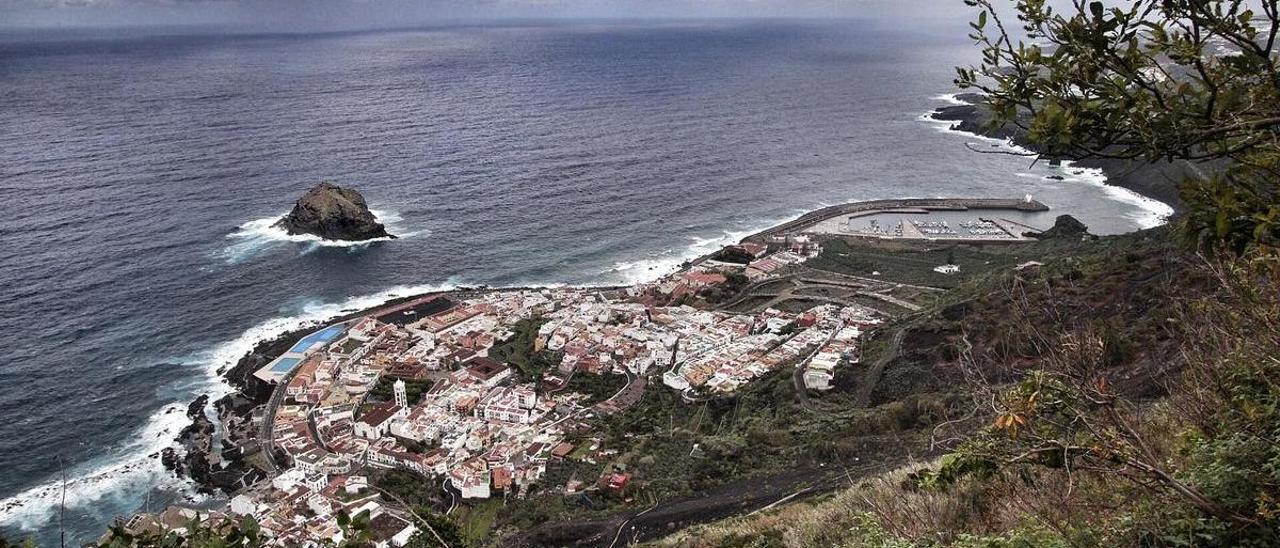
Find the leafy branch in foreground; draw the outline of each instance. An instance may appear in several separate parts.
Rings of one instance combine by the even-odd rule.
[[[1184,364],[1174,377],[1163,379],[1164,372],[1153,372],[1149,381],[1167,383],[1168,397],[1160,400],[1139,400],[1112,386],[1123,375],[1109,362],[1106,338],[1088,326],[1042,340],[1048,351],[1038,360],[1038,367],[1009,388],[975,382],[974,401],[989,425],[961,444],[919,482],[925,487],[945,490],[967,478],[987,478],[1004,472],[1025,478],[1052,476],[1066,484],[1060,505],[1083,504],[1074,492],[1080,485],[1108,485],[1112,491],[1129,490],[1132,500],[1149,501],[1155,515],[1137,529],[1125,544],[1165,544],[1176,538],[1197,538],[1196,545],[1264,545],[1280,536],[1280,357],[1280,302],[1274,294],[1280,283],[1280,261],[1272,255],[1258,255],[1204,267],[1216,277],[1217,293],[1185,301],[1178,318],[1170,318],[1182,332]]]
[[[984,92],[996,126],[1011,124],[1022,129],[1042,153],[1055,157],[1139,159],[1152,162],[1182,160],[1230,167],[1183,184],[1182,197],[1191,212],[1184,221],[1190,237],[1239,253],[1250,247],[1275,248],[1280,242],[1280,73],[1276,58],[1277,34],[1280,29],[1280,1],[1136,0],[1108,8],[1103,2],[1074,0],[1064,13],[1057,12],[1044,0],[1011,0],[1018,27],[1011,28],[992,0],[964,0],[979,11],[971,36],[982,47],[982,62],[976,67],[957,67],[957,86]]]

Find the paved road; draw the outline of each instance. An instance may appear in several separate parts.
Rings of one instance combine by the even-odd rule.
[[[399,505],[401,510],[409,514],[430,533],[438,545],[444,548],[451,548],[427,521],[413,511],[410,505],[392,493],[371,485],[370,487],[378,492],[382,495],[394,500]]]
[[[824,271],[821,276],[828,276],[836,278],[844,278],[852,281],[846,282],[820,277],[816,274],[812,274],[808,277],[802,277],[799,281],[803,282],[854,288],[870,289],[874,290],[878,287],[882,289],[887,289],[895,287],[904,287],[933,292],[943,292],[947,289],[935,287],[896,282],[882,279],[870,278]]]
[[[307,425],[310,434],[320,448],[327,452],[334,452],[325,442],[323,438],[320,434],[317,426],[315,422],[315,413],[318,409],[314,407],[307,412]]]
[[[907,287],[927,291],[940,291],[937,288],[889,282],[885,281],[834,274],[850,281],[812,277],[799,277],[793,274],[760,281],[746,286],[737,298],[716,307],[722,310],[728,310],[754,298],[770,298],[759,308],[768,308],[787,300],[803,300],[818,301],[847,306],[859,304],[845,298],[800,294],[796,294],[797,290],[812,287],[835,287],[852,290],[855,295],[879,300],[910,311],[917,311],[922,308],[918,305],[882,292],[898,287]],[[760,291],[762,287],[779,282],[791,282],[790,286],[780,290]],[[877,310],[889,316],[894,316],[882,310]]]
[[[658,504],[655,505],[646,510],[639,513],[627,519],[620,524],[608,548],[613,548],[617,544],[621,537],[622,533],[632,521],[658,508]],[[623,545],[624,547],[633,543],[632,541],[625,541]],[[632,526],[630,531],[634,533],[636,527]],[[634,541],[634,536],[632,540]]]
[[[445,515],[448,515],[455,511],[459,504],[460,499],[459,494],[455,489],[453,489],[450,483],[450,479],[447,475],[443,480],[441,486],[443,491],[444,491],[450,495],[451,500],[449,508],[445,511]]]
[[[279,470],[274,458],[274,420],[276,412],[285,395],[285,390],[289,381],[293,375],[292,371],[273,391],[272,395],[266,405],[263,422],[260,427],[259,438],[262,442],[260,446],[268,468],[267,472],[269,476],[273,477],[279,474]]]
[[[719,310],[728,310],[748,300],[753,297],[756,290],[765,285],[793,279],[794,275],[785,275],[775,278],[770,278],[751,283],[743,287],[740,291],[739,296],[728,302],[716,306],[715,308]]]
[[[831,333],[826,340],[825,340],[797,365],[793,374],[793,382],[802,408],[812,411],[818,411],[809,399],[808,394],[808,390],[804,382],[804,375],[811,360],[844,328],[844,324],[840,323]]]
[[[689,526],[752,513],[800,498],[833,491],[846,487],[852,479],[901,465],[899,458],[875,464],[849,467],[836,462],[821,464],[810,463],[771,476],[742,479],[685,497],[664,501],[642,511],[615,515],[607,519],[590,521],[566,521],[543,524],[507,540],[511,546],[572,545],[591,545],[616,548],[662,537]]]
[[[269,400],[266,405],[263,422],[260,428],[259,437],[261,444],[261,449],[264,454],[269,476],[273,477],[279,474],[279,469],[274,460],[274,420],[276,412],[286,395],[287,387],[296,374],[300,367],[293,367],[276,385]],[[300,339],[308,335],[328,328],[334,325],[338,325],[345,322],[337,322],[332,324],[326,325],[299,338]],[[317,434],[316,439],[320,440]]]

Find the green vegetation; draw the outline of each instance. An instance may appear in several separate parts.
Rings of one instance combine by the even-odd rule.
[[[616,393],[626,385],[627,379],[626,375],[606,374],[575,373],[563,390],[569,392],[574,392],[586,395],[587,399],[582,402],[585,407],[607,399]]]
[[[434,381],[427,379],[420,380],[408,379],[402,379],[405,384],[406,399],[410,405],[416,404],[421,398],[433,385]],[[382,376],[369,393],[369,397],[378,401],[390,401],[394,399],[394,384],[397,379],[386,376]]]
[[[738,246],[725,246],[708,257],[712,260],[729,263],[744,264],[748,264],[754,260],[754,256]]]
[[[698,295],[711,304],[716,304],[726,302],[734,298],[740,293],[742,289],[748,285],[750,281],[742,272],[730,272],[724,274],[727,282],[708,287],[702,290]]]
[[[1146,282],[1166,289],[1132,292],[1103,313],[1123,322],[1106,329],[1090,318],[1067,315],[1082,298],[1070,285],[1140,281],[1153,263],[1108,252],[1135,239],[1128,237],[1112,240],[1096,252],[1047,265],[1035,286],[1025,278],[988,281],[984,297],[968,301],[971,316],[943,312],[936,322],[1002,315],[985,307],[1005,302],[1007,321],[964,334],[969,343],[949,357],[941,350],[917,353],[905,348],[909,360],[967,370],[962,386],[971,410],[932,432],[935,440],[954,440],[951,451],[933,462],[870,478],[825,499],[791,505],[767,514],[708,525],[665,539],[666,546],[1272,546],[1280,531],[1280,361],[1280,304],[1273,290],[1280,285],[1280,258],[1256,256],[1224,264],[1180,266],[1203,271],[1196,277],[1177,270]],[[1010,354],[983,340],[1015,325],[1026,344]],[[1127,314],[1155,317],[1148,323],[1123,320]],[[919,333],[942,333],[938,325],[921,325]],[[1055,293],[1042,293],[1042,284],[1056,284]],[[1123,271],[1137,268],[1137,276],[1122,276]],[[1026,288],[1010,296],[1015,283]]]
[[[470,546],[478,545],[488,538],[493,527],[499,511],[503,509],[503,502],[501,498],[483,500],[473,504],[459,507],[456,518],[464,544]]]
[[[559,363],[561,355],[549,350],[535,350],[539,328],[547,321],[540,318],[521,319],[513,326],[514,334],[509,338],[494,345],[488,352],[488,356],[494,360],[508,364],[516,368],[524,382],[532,382],[540,384],[543,372]]]
[[[875,277],[897,282],[945,288],[955,287],[965,280],[979,276],[998,268],[1006,268],[1016,263],[1017,257],[1009,253],[1010,248],[998,249],[995,245],[984,248],[969,246],[940,247],[890,246],[874,243],[856,244],[840,239],[831,239],[823,242],[822,253],[805,263],[805,267],[843,274],[866,277]],[[961,267],[958,274],[944,274],[936,272],[933,268],[945,264],[955,264]]]
[[[1060,335],[1038,369],[1013,386],[995,391],[995,420],[959,448],[952,459],[926,477],[926,482],[946,485],[977,470],[1059,471],[1110,479],[1154,504],[1146,511],[1130,514],[1124,529],[1101,532],[1128,545],[1152,538],[1166,544],[1181,538],[1199,538],[1220,545],[1265,545],[1280,535],[1280,364],[1273,358],[1280,353],[1280,304],[1275,294],[1280,263],[1273,257],[1212,267],[1219,289],[1211,296],[1188,300],[1177,320],[1184,333],[1186,362],[1168,397],[1150,405],[1126,397],[1106,373],[1111,356],[1102,334],[1086,329]]]
[[[379,489],[392,495],[410,505],[416,507],[432,507],[444,503],[443,499],[446,495],[441,488],[439,481],[428,481],[422,476],[408,471],[397,469],[380,470],[370,475],[370,482]]]
[[[958,84],[985,92],[997,125],[1014,124],[1048,156],[1194,161],[1209,160],[1204,174],[1182,183],[1181,194],[1189,210],[1177,227],[1106,239],[1087,249],[1059,247],[1038,270],[1014,273],[1005,269],[957,284],[928,312],[907,320],[903,346],[869,397],[883,408],[916,395],[961,387],[969,409],[932,430],[931,440],[948,451],[926,466],[909,466],[862,482],[823,500],[794,504],[760,515],[700,527],[662,542],[682,546],[1274,546],[1280,535],[1280,361],[1280,249],[1280,81],[1274,49],[1280,30],[1280,2],[1133,1],[1111,9],[1101,2],[1075,2],[1061,15],[1042,0],[1017,0],[1012,12],[1030,44],[1011,37],[994,0],[965,0],[980,9],[973,36],[983,47],[983,61],[978,68],[960,68]],[[836,247],[815,264],[837,271],[887,270],[871,252]],[[1178,239],[1194,243],[1198,256],[1172,245]],[[1224,56],[1216,45],[1239,51]]]
[[[370,479],[374,486],[408,505],[416,516],[423,519],[437,535],[450,546],[465,546],[459,526],[448,517],[433,510],[446,502],[442,500],[444,493],[438,481],[403,470],[394,469],[372,473]],[[414,548],[439,546],[439,542],[426,531],[420,531],[411,540],[408,546]]]
[[[821,412],[804,409],[797,396],[790,369],[785,367],[750,384],[738,392],[699,403],[685,402],[678,392],[666,389],[648,389],[637,406],[597,420],[591,431],[569,441],[585,445],[588,434],[601,437],[601,449],[616,451],[616,455],[591,463],[576,460],[584,455],[578,451],[564,462],[551,461],[542,491],[562,486],[572,477],[591,485],[609,464],[624,464],[634,477],[626,495],[635,498],[629,505],[619,496],[596,492],[585,497],[565,498],[550,494],[528,501],[510,501],[498,518],[501,530],[523,529],[551,520],[588,519],[625,508],[645,507],[675,497],[692,495],[748,478],[782,474],[795,475],[797,481],[826,485],[838,484],[849,473],[895,460],[909,448],[922,448],[928,427],[948,416],[948,406],[963,401],[945,396],[921,396],[873,409],[861,409],[852,403],[853,393],[828,393],[822,403],[831,407]],[[853,471],[835,465],[846,462]]]
[[[1280,60],[1277,56],[1280,4],[1276,1],[1136,0],[1112,7],[1100,1],[1077,1],[1060,13],[1044,0],[965,0],[980,10],[971,35],[984,50],[980,66],[958,68],[958,86],[984,92],[996,125],[1017,125],[1043,153],[1058,156],[1201,162],[1201,174],[1182,184],[1181,195],[1190,212],[1180,220],[1186,237],[1209,248],[1238,253],[1255,246],[1280,246],[1280,96]],[[1015,21],[1005,22],[1001,5],[1013,4]],[[1009,30],[1021,28],[1026,39],[1010,35]]]
[[[431,512],[427,507],[414,507],[414,514],[423,519],[430,529],[421,529],[411,537],[406,548],[438,548],[442,543],[450,548],[465,546],[465,542],[457,525],[445,515]],[[438,540],[435,535],[440,535]],[[434,536],[431,532],[435,532]]]
[[[1008,246],[944,247],[832,240],[804,267],[950,289],[929,308],[871,334],[862,364],[840,372],[839,389],[817,396],[797,390],[791,370],[785,366],[732,394],[691,403],[672,390],[646,390],[640,405],[598,419],[589,431],[570,435],[579,448],[568,461],[550,463],[546,479],[530,500],[490,501],[462,509],[454,521],[427,511],[443,501],[436,485],[400,471],[380,475],[375,484],[403,499],[461,544],[499,543],[500,534],[558,520],[584,520],[754,481],[728,498],[735,502],[783,482],[782,495],[810,487],[817,498],[694,528],[658,542],[670,546],[1012,547],[1121,546],[1274,546],[1280,534],[1280,201],[1280,80],[1275,51],[1280,30],[1280,1],[1136,0],[1112,9],[1100,2],[1075,2],[1060,15],[1044,0],[1013,0],[1013,17],[1029,41],[1012,38],[995,0],[965,0],[980,9],[972,37],[984,48],[980,66],[959,69],[958,85],[985,92],[996,123],[1017,125],[1048,156],[1207,162],[1204,174],[1180,185],[1188,211],[1175,230],[1165,228],[1089,242],[1071,238]],[[559,356],[534,350],[540,320],[527,320],[489,352],[535,382]],[[216,534],[194,530],[190,543],[168,536],[135,540],[122,533],[111,546],[256,546],[256,524],[246,523]],[[589,484],[615,464],[635,475],[624,496],[608,493],[561,497],[554,490],[572,477]],[[615,391],[616,376],[575,375],[568,388],[602,398]],[[588,454],[586,436],[600,436],[602,453]],[[959,276],[932,272],[940,264],[958,264]],[[1046,263],[1023,272],[1010,268],[1027,259]],[[1213,44],[1225,44],[1238,54],[1213,54]]]
[[[261,531],[257,522],[250,517],[245,517],[239,522],[216,529],[211,528],[195,520],[185,525],[186,533],[180,535],[174,532],[143,532],[131,533],[120,523],[114,524],[106,537],[106,541],[97,545],[106,548],[125,548],[134,547],[157,548],[255,548],[267,545],[267,539],[261,535]]]

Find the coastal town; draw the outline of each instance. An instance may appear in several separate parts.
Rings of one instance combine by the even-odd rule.
[[[290,466],[266,484],[236,495],[229,506],[233,514],[254,516],[265,530],[285,545],[338,534],[337,512],[380,515],[377,530],[396,530],[389,540],[401,545],[415,529],[409,521],[384,511],[361,472],[365,467],[399,468],[445,481],[464,499],[487,498],[499,492],[521,496],[544,476],[548,459],[565,458],[574,448],[564,443],[566,431],[580,427],[593,415],[618,411],[651,374],[662,378],[662,384],[689,394],[727,392],[774,368],[793,366],[816,349],[822,360],[809,374],[818,377],[852,355],[858,329],[877,322],[874,314],[859,308],[826,306],[798,315],[769,310],[755,316],[701,310],[688,306],[648,307],[634,299],[657,287],[640,286],[619,300],[585,289],[500,290],[452,304],[443,311],[400,326],[372,316],[319,331],[298,343],[292,351],[257,373],[265,378],[277,378],[280,360],[299,360],[283,385],[286,399],[270,416],[271,444],[287,453]],[[494,344],[512,336],[512,325],[531,318],[540,321],[534,349],[551,351],[561,359],[542,379],[541,390],[510,365],[487,357]],[[572,375],[622,375],[629,381],[615,396],[591,406],[584,405],[580,394],[554,389]],[[391,401],[371,403],[370,392],[385,379],[394,379]],[[430,380],[430,387],[410,401],[406,385]],[[611,482],[616,489],[627,482],[625,473]],[[687,273],[681,279],[703,277]]]
[[[194,513],[199,520],[215,525],[251,517],[276,545],[304,545],[317,539],[342,539],[348,516],[364,516],[375,546],[402,546],[422,533],[423,520],[370,479],[380,471],[401,470],[418,476],[425,489],[441,490],[457,504],[476,500],[625,490],[634,472],[613,463],[598,437],[574,435],[593,430],[593,420],[637,406],[646,390],[671,390],[691,404],[734,392],[772,371],[792,371],[801,390],[828,391],[837,370],[859,364],[861,338],[897,310],[909,310],[915,305],[892,295],[905,286],[851,278],[816,279],[797,274],[804,263],[822,252],[823,236],[809,232],[820,220],[748,238],[653,281],[628,287],[485,289],[425,295],[314,329],[252,373],[253,381],[269,388],[270,398],[250,415],[256,439],[238,450],[257,453],[267,474],[232,493],[225,510]],[[551,483],[547,467],[570,458],[595,463],[600,476]],[[575,390],[575,378],[615,379],[608,392],[594,396]],[[129,519],[132,528],[162,528],[164,514]],[[791,288],[769,294],[775,284],[791,284]],[[814,287],[826,291],[819,296],[801,293]]]
[[[1,0],[4,203],[0,326],[8,335],[0,372],[0,548],[671,548],[1280,546],[1280,44],[1280,0],[1237,2],[978,0],[951,3],[791,0],[501,0],[382,2],[199,2],[151,0]]]

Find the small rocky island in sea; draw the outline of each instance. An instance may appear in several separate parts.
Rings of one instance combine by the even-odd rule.
[[[354,189],[341,187],[333,183],[323,182],[306,192],[296,203],[292,210],[274,225],[285,229],[290,235],[311,234],[328,240],[359,241],[381,238],[394,238],[376,218],[368,208],[363,196]]]

